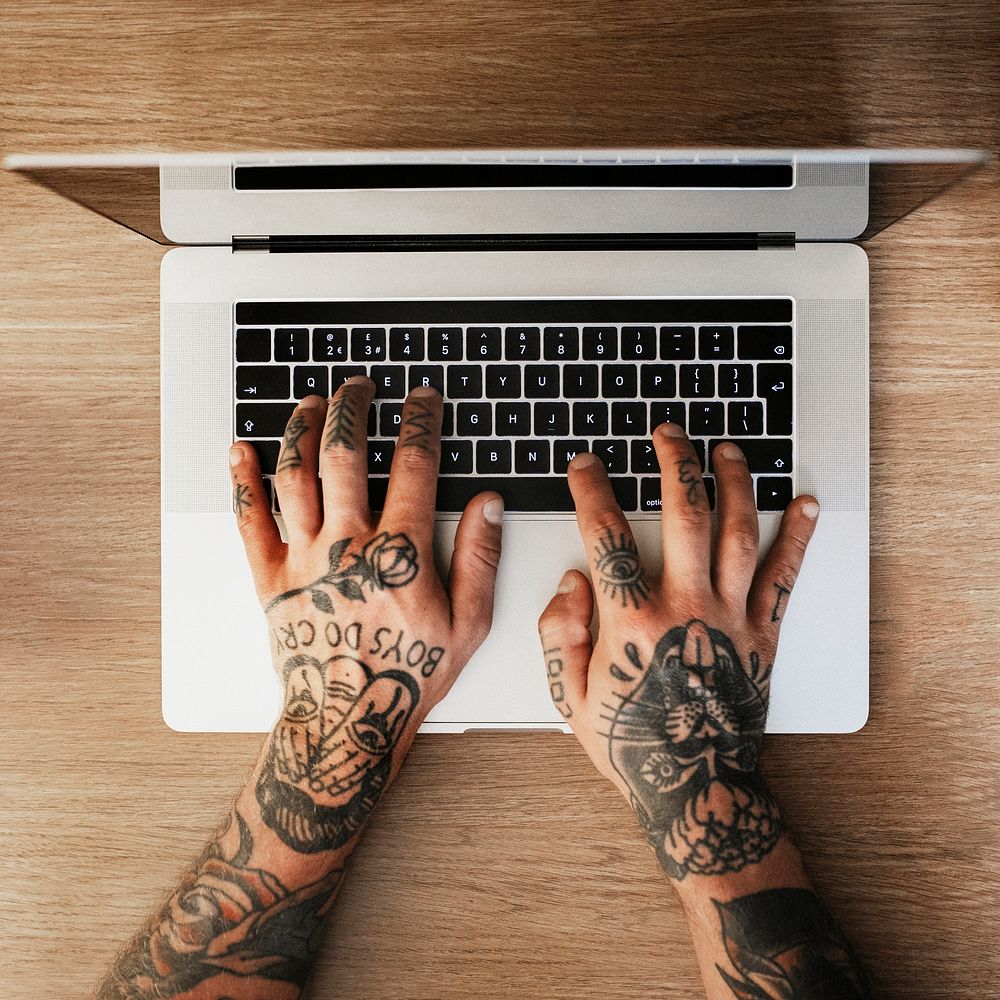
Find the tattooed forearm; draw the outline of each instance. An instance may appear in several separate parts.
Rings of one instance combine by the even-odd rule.
[[[352,451],[356,450],[356,440],[355,425],[358,407],[357,401],[350,392],[343,391],[329,404],[326,435],[324,441],[324,447],[329,448],[338,446]]]
[[[399,438],[399,448],[406,448],[412,447],[428,452],[434,451],[432,446],[436,429],[435,408],[432,404],[418,398],[411,397],[407,402],[406,415],[401,428]]]
[[[233,496],[234,510],[239,520],[243,520],[247,509],[251,506],[252,500],[252,496],[249,486],[241,483],[237,483],[234,488]]]
[[[281,983],[305,987],[319,942],[319,933],[335,896],[343,869],[336,868],[316,882],[291,890],[272,872],[251,862],[255,841],[243,816],[234,810],[225,826],[175,892],[139,935],[124,949],[97,990],[97,1000],[141,1000],[173,997],[209,981],[222,997],[240,992],[240,982],[257,983],[254,995],[278,995]],[[233,815],[239,830],[232,828]]]
[[[716,965],[719,973],[737,1000],[871,1000],[872,995],[869,981],[854,952],[817,896],[808,890],[797,887],[764,891],[725,902],[713,900],[719,917],[724,945],[736,975]]]
[[[691,506],[695,505],[700,495],[705,497],[704,485],[699,473],[699,465],[696,458],[688,456],[678,461],[677,465],[680,484],[686,485],[686,499]]]
[[[543,650],[545,656],[547,673],[551,698],[556,708],[564,718],[571,718],[573,714],[572,708],[566,700],[564,684],[561,679],[564,667],[564,663],[559,646]]]
[[[607,594],[620,601],[622,608],[631,603],[635,609],[649,596],[649,585],[641,564],[637,548],[631,536],[623,531],[616,537],[609,527],[606,536],[599,541],[595,551],[595,562],[601,588]]]
[[[758,747],[766,717],[766,677],[755,661],[756,678],[749,677],[729,637],[696,619],[668,631],[657,644],[647,668],[641,664],[636,647],[626,648],[626,656],[641,678],[629,695],[616,695],[620,703],[606,706],[610,761],[630,789],[633,811],[668,876],[681,880],[687,873],[718,874],[736,871],[763,858],[774,846],[782,832],[778,809],[758,769]],[[614,665],[611,673],[619,679],[629,679],[627,672]]]
[[[299,446],[299,442],[308,429],[308,423],[300,413],[295,413],[287,424],[280,455],[276,468],[276,472],[300,467],[303,461]]]
[[[341,539],[332,545],[328,553],[329,567],[326,573],[308,585],[285,592],[271,600],[264,611],[269,612],[280,603],[300,594],[309,593],[316,608],[331,614],[334,609],[333,601],[323,587],[328,586],[348,600],[365,602],[365,587],[371,592],[405,586],[415,578],[419,570],[416,548],[406,534],[391,535],[383,531],[367,542],[360,553],[347,554],[352,538]]]
[[[781,620],[783,613],[783,604],[785,600],[790,593],[790,591],[776,581],[773,585],[777,592],[771,615],[771,622],[777,622]]]

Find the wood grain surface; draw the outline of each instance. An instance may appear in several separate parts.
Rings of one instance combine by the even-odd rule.
[[[961,145],[1000,149],[997,7],[991,3],[551,2],[278,3],[6,2],[2,15],[0,152],[542,145]],[[162,723],[159,708],[158,247],[9,174],[0,178],[0,414],[2,421],[0,604],[0,997],[33,1000],[87,996],[108,961],[203,844],[255,756],[259,735],[177,735]],[[766,766],[818,886],[887,997],[950,1000],[998,995],[997,615],[1000,536],[997,513],[998,170],[991,168],[870,244],[872,271],[872,713],[867,729],[853,736],[768,738]],[[314,998],[599,998],[630,1000],[700,997],[701,987],[683,916],[620,798],[567,735],[422,736],[357,855],[314,979]]]

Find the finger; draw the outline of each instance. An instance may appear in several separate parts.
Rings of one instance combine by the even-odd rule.
[[[262,592],[270,575],[284,559],[285,545],[282,541],[263,484],[256,450],[248,444],[235,441],[229,452],[233,490],[233,508],[258,593]]]
[[[503,511],[503,500],[497,493],[484,493],[472,499],[466,507],[457,529],[449,574],[448,588],[452,612],[452,625],[468,648],[470,654],[484,641],[492,624],[496,576],[500,558]]]
[[[677,424],[668,422],[657,427],[652,437],[661,472],[662,515],[661,519],[664,553],[664,581],[670,591],[697,593],[709,590],[711,585],[710,576],[711,516],[698,458],[684,430]]]
[[[712,567],[712,582],[716,593],[726,602],[744,608],[757,563],[759,526],[752,480],[743,452],[733,442],[724,442],[716,447],[712,455],[718,494],[717,506],[718,516],[715,555]]]
[[[748,618],[766,633],[771,629],[775,641],[808,546],[816,526],[820,506],[815,498],[807,494],[793,499],[784,512],[778,534],[756,574],[748,598]]]
[[[275,476],[275,485],[290,542],[311,541],[319,531],[322,524],[322,511],[320,489],[317,474],[317,459],[321,431],[326,413],[326,399],[317,395],[308,395],[298,404],[288,421],[278,458]]]
[[[550,693],[555,706],[565,719],[572,720],[575,712],[581,711],[586,695],[588,670],[593,651],[593,642],[589,627],[593,611],[593,591],[585,575],[574,569],[564,575],[555,594],[542,613],[537,624],[544,656]]]
[[[368,498],[367,417],[375,392],[374,382],[366,376],[353,376],[341,385],[329,403],[323,429],[319,462],[322,485],[324,523],[339,535],[353,536],[369,529],[371,522]]]
[[[404,525],[419,547],[430,544],[433,530],[436,489],[440,460],[440,433],[443,410],[442,396],[433,387],[418,387],[411,391],[404,403],[401,419],[399,438],[394,452],[382,522],[392,526]]]
[[[585,452],[574,457],[568,468],[568,478],[576,509],[578,524],[589,559],[595,589],[599,589],[598,603],[602,613],[613,613],[615,608],[638,608],[649,597],[650,589],[630,527],[617,501],[602,462],[593,453]]]

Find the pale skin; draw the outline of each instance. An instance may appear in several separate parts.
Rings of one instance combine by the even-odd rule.
[[[442,699],[490,629],[501,540],[502,498],[488,492],[472,499],[460,520],[447,580],[437,577],[432,552],[435,485],[440,456],[441,396],[433,389],[413,391],[405,402],[384,512],[368,510],[365,426],[375,384],[356,376],[328,400],[306,396],[289,420],[274,479],[288,538],[283,542],[265,497],[255,451],[236,442],[230,453],[234,513],[268,628],[272,661],[285,692],[285,707],[215,836],[139,933],[124,947],[96,990],[99,999],[165,997],[288,1000],[302,996],[347,863],[429,710]],[[814,895],[760,773],[757,752],[778,630],[819,511],[813,497],[798,497],[785,512],[778,540],[757,570],[757,519],[746,465],[716,452],[720,526],[715,544],[700,474],[685,435],[664,424],[652,436],[663,472],[664,573],[657,581],[646,576],[601,464],[589,454],[575,458],[568,475],[596,589],[600,628],[596,643],[589,631],[596,593],[585,574],[569,571],[538,623],[553,699],[597,767],[626,795],[689,917],[709,998],[868,997],[857,962]]]

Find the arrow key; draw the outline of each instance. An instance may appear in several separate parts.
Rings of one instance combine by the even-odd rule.
[[[757,510],[762,511],[783,511],[792,498],[792,479],[788,476],[759,476],[756,481],[756,488]]]

